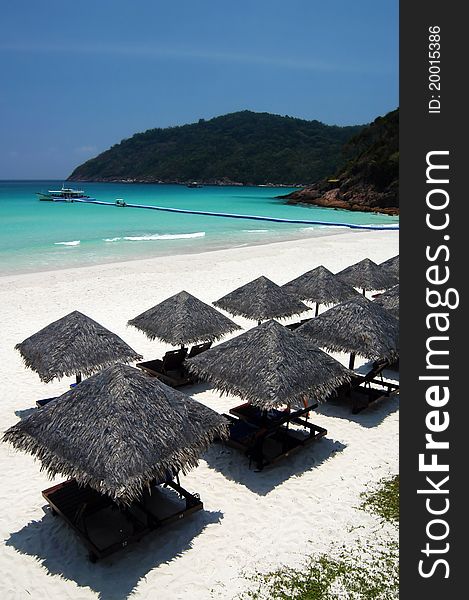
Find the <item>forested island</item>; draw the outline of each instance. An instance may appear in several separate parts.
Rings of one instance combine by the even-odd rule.
[[[399,110],[396,109],[383,117],[379,117],[357,135],[347,142],[344,148],[344,153],[349,156],[348,162],[333,175],[322,179],[316,183],[285,196],[289,203],[304,203],[327,207],[363,211],[380,212],[390,214],[399,214]]]
[[[303,188],[283,197],[291,204],[302,203],[334,208],[395,214],[399,213],[398,180],[399,148],[398,143],[399,113],[397,109],[365,126],[361,125],[342,127],[326,125],[318,121],[309,121],[291,117],[248,111],[241,111],[187,125],[153,129],[132,136],[76,168],[69,178],[70,181],[168,183],[208,185],[250,185],[293,186]]]
[[[77,167],[69,177],[69,181],[187,183],[196,181],[202,184],[222,184],[303,186],[316,181],[336,171],[344,162],[343,146],[354,136],[362,130],[364,126],[351,126],[343,127],[326,125],[316,120],[309,121],[287,116],[252,112],[246,110],[182,126],[152,129],[123,140],[98,156]]]

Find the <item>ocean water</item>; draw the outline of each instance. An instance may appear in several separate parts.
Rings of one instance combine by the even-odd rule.
[[[281,218],[318,220],[330,223],[330,227],[314,225],[277,223],[206,216],[73,203],[40,202],[34,193],[60,188],[63,181],[2,181],[0,185],[0,275],[49,270],[145,258],[162,255],[191,253],[334,233],[343,230],[333,226],[339,222],[379,225],[398,224],[398,218],[384,215],[336,210],[316,207],[292,206],[274,197],[292,191],[285,188],[207,186],[200,188],[188,188],[180,185],[91,183],[78,186],[88,195],[99,200],[113,202],[120,197],[128,203],[154,205],[193,210],[257,215]]]

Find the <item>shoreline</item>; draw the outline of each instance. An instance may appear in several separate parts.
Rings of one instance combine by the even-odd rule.
[[[171,251],[150,257],[129,258],[125,260],[119,260],[72,266],[68,265],[64,267],[53,269],[40,269],[13,273],[0,273],[0,279],[6,282],[10,279],[14,280],[18,278],[37,275],[42,277],[63,272],[79,272],[85,270],[111,270],[130,264],[135,264],[137,271],[139,267],[138,263],[142,263],[140,267],[159,260],[167,260],[172,258],[181,260],[185,257],[197,257],[201,259],[212,254],[238,252],[243,253],[255,248],[264,247],[277,247],[280,251],[283,246],[292,244],[307,245],[313,240],[341,236],[358,236],[374,234],[381,235],[388,234],[399,236],[399,231],[386,230],[382,231],[374,230],[338,230],[334,227],[334,231],[318,229],[317,234],[306,237],[293,237],[279,241],[263,240],[244,245],[230,246],[223,247],[191,252],[186,247],[182,253]]]
[[[288,199],[287,204],[291,205],[314,206],[324,208],[330,208],[336,210],[343,210],[349,212],[364,212],[388,215],[389,216],[400,216],[400,211],[399,207],[386,208],[384,207],[371,207],[357,203],[353,204],[344,200],[338,199],[330,199],[324,196],[316,198],[308,197],[295,198],[291,197],[292,193],[287,195],[277,197],[279,198]]]
[[[274,183],[270,182],[261,184],[238,182],[229,180],[211,181],[188,180],[184,181],[170,180],[172,181],[152,180],[126,179],[96,179],[92,180],[88,179],[79,179],[68,178],[63,181],[78,183],[92,183],[129,184],[175,185],[190,187],[194,187],[190,184],[198,183],[201,187],[249,187],[272,188],[296,188],[300,189],[305,187],[309,184],[296,184]]]
[[[349,224],[353,228],[360,226],[397,227],[398,219],[376,214],[298,207],[286,207],[286,202],[274,198],[281,190],[257,188],[209,188],[192,191],[179,186],[152,186],[97,184],[86,192],[106,203],[115,204],[115,197],[124,197],[129,205],[152,205],[163,210],[150,216],[143,211],[121,212],[95,207],[96,215],[84,204],[67,206],[60,204],[53,209],[49,203],[35,201],[34,191],[41,188],[40,184],[8,187],[1,188],[0,208],[4,219],[4,232],[0,252],[0,277],[23,273],[42,272],[145,259],[155,256],[186,255],[236,247],[251,246],[325,236],[350,231],[348,227],[339,227],[338,223]],[[16,230],[21,219],[25,219],[24,232]],[[179,212],[190,212],[182,219]],[[227,217],[211,216],[219,213]]]

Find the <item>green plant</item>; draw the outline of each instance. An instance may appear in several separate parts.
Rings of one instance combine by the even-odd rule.
[[[379,548],[359,544],[352,549],[344,549],[335,557],[324,555],[310,558],[303,568],[297,569],[286,567],[264,574],[258,574],[251,578],[255,585],[252,589],[242,595],[242,599],[260,600],[392,600],[398,597],[399,584],[397,543],[392,541]]]
[[[309,558],[303,568],[282,567],[267,573],[258,573],[249,578],[255,585],[241,596],[242,599],[257,600],[391,600],[398,598],[399,586],[399,573],[398,546],[397,541],[385,539],[382,535],[365,544],[359,543],[351,547],[342,547],[340,552],[333,554],[324,554]],[[399,474],[389,479],[382,479],[376,489],[362,494],[363,501],[359,508],[375,513],[382,519],[396,526],[399,519]]]
[[[363,501],[360,508],[373,512],[379,516],[384,520],[396,524],[399,520],[399,474],[389,479],[383,479],[379,482],[379,486],[376,490],[362,494]]]

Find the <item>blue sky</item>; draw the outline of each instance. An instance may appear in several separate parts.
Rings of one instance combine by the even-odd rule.
[[[78,164],[138,131],[184,123],[244,109],[284,114],[340,125],[366,123],[398,106],[398,0],[239,0],[235,3],[227,0],[54,0],[17,0],[3,4],[0,28],[0,179],[65,178]]]

